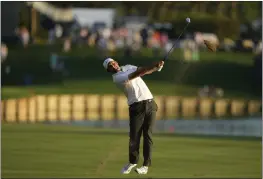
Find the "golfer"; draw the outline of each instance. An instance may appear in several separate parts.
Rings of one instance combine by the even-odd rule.
[[[130,128],[129,153],[129,162],[122,170],[122,174],[129,174],[133,168],[137,165],[139,158],[140,138],[143,133],[143,153],[144,159],[143,166],[134,170],[139,174],[147,174],[148,168],[151,164],[151,157],[153,141],[152,140],[152,128],[156,117],[156,113],[158,108],[157,105],[153,99],[153,95],[152,94],[145,83],[141,77],[146,74],[150,74],[158,70],[164,63],[162,60],[150,66],[146,67],[138,67],[131,65],[119,66],[117,62],[111,58],[107,58],[103,64],[104,68],[109,72],[112,73],[113,81],[124,93],[127,98],[128,106],[129,104]]]

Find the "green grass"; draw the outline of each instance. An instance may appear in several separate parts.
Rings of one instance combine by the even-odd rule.
[[[7,178],[39,178],[43,177],[47,178],[58,177],[68,178],[83,177],[87,178],[90,177],[140,177],[134,172],[127,176],[120,175],[120,170],[127,161],[128,157],[128,135],[122,131],[97,129],[92,129],[84,127],[63,126],[56,125],[18,124],[2,124],[2,177]],[[194,178],[198,177],[213,178],[219,177],[252,178],[261,178],[261,140],[242,140],[215,138],[187,137],[168,135],[155,135],[154,139],[153,164],[147,177],[166,177],[175,178],[183,177]],[[143,162],[141,158],[140,164]]]
[[[35,85],[26,87],[20,86],[14,87],[10,86],[6,86],[2,87],[2,93],[1,98],[4,99],[17,98],[24,97],[28,97],[34,94],[123,94],[113,83],[111,77],[107,80],[69,80],[65,81],[63,85],[62,84],[42,85]],[[154,95],[165,95],[182,96],[193,97],[197,96],[198,89],[204,86],[198,86],[184,85],[174,84],[170,82],[162,82],[158,81],[144,80]],[[252,94],[238,91],[230,90],[225,90],[225,98],[246,99],[260,99]]]

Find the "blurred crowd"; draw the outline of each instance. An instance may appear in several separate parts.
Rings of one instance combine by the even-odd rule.
[[[101,54],[108,52],[113,53],[120,49],[124,50],[124,51],[127,56],[140,51],[143,47],[151,49],[154,55],[158,55],[160,53],[165,53],[169,51],[176,39],[171,39],[166,31],[162,31],[147,27],[138,29],[133,29],[124,27],[114,28],[97,28],[79,27],[68,30],[66,34],[61,26],[57,25],[53,28],[48,30],[48,44],[56,43],[59,40],[63,39],[63,51],[67,52],[71,50],[73,45],[80,46],[85,45],[83,46],[95,47],[100,50]],[[186,34],[177,42],[176,47],[184,49],[184,54],[186,60],[188,52],[189,51],[193,52],[193,59],[198,59],[198,51],[205,47],[203,41],[205,39],[217,44],[219,45],[219,50],[226,51],[250,51],[256,54],[262,53],[262,41],[254,42],[249,39],[234,41],[227,37],[220,42],[218,38],[215,34],[197,32],[194,34]],[[30,35],[29,31],[24,25],[14,30],[19,42],[23,47],[27,47],[29,43],[34,43],[34,39]],[[7,46],[2,43],[2,60],[6,59],[7,53]]]
[[[69,51],[72,45],[87,45],[91,47],[96,47],[103,52],[114,52],[120,49],[125,49],[125,54],[129,55],[133,53],[139,52],[142,47],[145,47],[152,50],[155,56],[159,53],[165,53],[169,51],[176,39],[171,39],[166,31],[162,31],[147,27],[139,29],[131,29],[123,27],[112,29],[114,28],[99,28],[101,29],[83,28],[83,27],[76,30],[72,30],[70,34],[70,38],[66,38],[64,42],[64,51]],[[220,51],[224,51],[228,52],[233,51],[246,51],[251,52],[257,54],[261,53],[262,49],[262,40],[255,41],[248,39],[239,40],[235,41],[229,38],[224,38],[221,42],[215,34],[197,32],[193,34],[184,34],[180,40],[181,41],[177,41],[176,48],[181,48],[185,50],[190,50],[194,53],[197,54],[199,50],[203,49],[205,47],[203,41],[205,39],[217,44],[218,44]],[[58,38],[61,33],[61,29],[56,28],[56,33],[52,32],[53,36],[49,35],[49,43],[54,43],[55,39]],[[198,58],[196,54],[193,58]]]
[[[171,39],[169,39],[167,33],[145,28],[139,30],[137,29],[130,29],[123,27],[119,28],[101,28],[97,29],[87,28],[81,28],[72,30],[69,36],[71,38],[67,38],[64,42],[64,51],[68,51],[71,49],[71,45],[76,45],[80,46],[83,45],[92,47],[96,47],[102,51],[107,51],[114,52],[120,49],[125,49],[127,55],[131,54],[130,53],[139,51],[142,47],[146,47],[152,49],[157,53],[160,50],[168,51],[172,45]],[[48,43],[53,43],[62,35],[61,31],[62,31],[60,27],[56,27],[55,30],[50,32]]]
[[[72,46],[77,46],[94,47],[99,50],[98,55],[114,55],[115,51],[121,50],[124,52],[124,56],[130,56],[137,53],[137,54],[141,53],[141,48],[146,48],[150,50],[154,56],[167,53],[171,49],[176,39],[171,39],[166,31],[157,30],[148,26],[141,28],[134,29],[125,27],[111,28],[103,27],[105,28],[74,27],[66,31],[60,25],[55,25],[54,28],[48,29],[48,37],[47,44],[52,44],[62,40],[63,44],[63,52],[69,52],[72,48]],[[218,50],[223,51],[248,51],[252,52],[257,56],[262,54],[262,41],[255,42],[250,39],[247,39],[234,41],[229,38],[225,38],[223,41],[219,41],[218,37],[214,34],[210,33],[205,33],[197,32],[194,34],[184,34],[181,39],[175,44],[175,48],[179,48],[183,49],[184,60],[190,60],[195,61],[199,60],[199,51],[205,48],[203,41],[205,39],[219,46]],[[37,42],[31,37],[28,29],[24,26],[19,26],[15,31],[19,44],[26,48],[31,43]],[[2,43],[1,48],[1,62],[6,61],[8,54],[8,48],[6,44]]]

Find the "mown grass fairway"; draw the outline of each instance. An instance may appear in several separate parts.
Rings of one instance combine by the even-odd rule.
[[[140,177],[134,172],[127,176],[120,175],[120,170],[127,161],[128,157],[128,132],[112,130],[92,129],[86,127],[30,124],[2,124],[2,177],[6,178],[10,177],[15,178],[36,178],[45,177],[45,178],[58,177],[68,178],[79,177]],[[154,138],[153,165],[147,177],[172,177],[176,178],[183,177],[206,177],[227,177],[244,178],[261,177],[261,140],[243,140],[214,138],[192,137],[183,137],[171,135],[158,135],[156,134]]]

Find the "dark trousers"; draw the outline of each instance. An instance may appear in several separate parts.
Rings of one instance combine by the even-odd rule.
[[[147,100],[135,103],[133,103],[129,108],[130,122],[130,131],[129,152],[129,162],[133,164],[137,164],[139,159],[140,140],[142,133],[143,135],[143,153],[144,159],[143,166],[150,166],[151,164],[151,157],[153,141],[152,138],[152,129],[154,122],[156,118],[156,113],[158,109],[157,105],[154,100]]]

